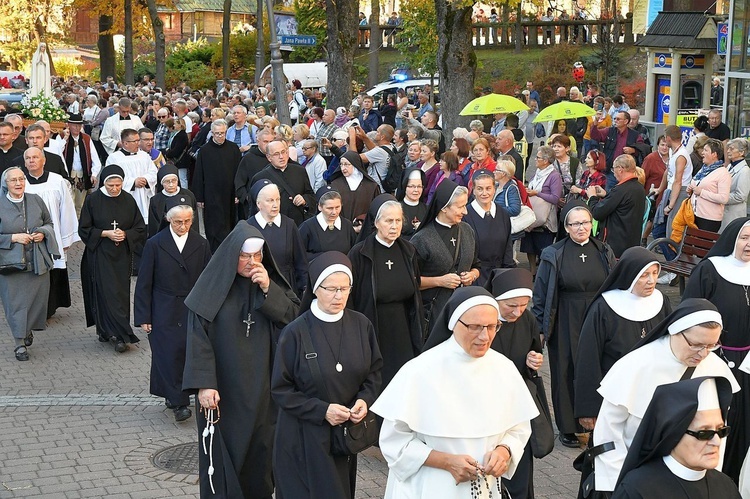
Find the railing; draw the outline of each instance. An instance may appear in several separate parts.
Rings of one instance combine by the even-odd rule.
[[[522,38],[522,45],[529,46],[555,45],[561,43],[582,44],[600,44],[607,36],[611,41],[614,30],[614,20],[579,20],[543,22],[543,21],[530,20],[521,22]],[[473,44],[475,48],[494,47],[504,47],[511,48],[515,46],[516,28],[515,23],[479,23],[473,25]],[[380,44],[381,48],[394,49],[394,45],[401,40],[402,27],[389,25],[380,25],[382,40]],[[632,18],[629,13],[627,18],[619,22],[619,32],[615,38],[619,43],[632,44],[634,40],[632,29]],[[358,44],[360,48],[368,48],[373,45],[370,36],[370,26],[359,26]]]

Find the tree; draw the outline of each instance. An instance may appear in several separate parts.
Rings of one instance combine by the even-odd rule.
[[[230,56],[229,52],[230,48],[229,41],[230,41],[231,19],[232,0],[224,0],[223,9],[222,36],[222,77],[225,79],[230,78],[230,64],[229,60]]]
[[[326,0],[327,36],[326,40],[328,67],[328,107],[334,109],[340,106],[350,107],[352,95],[352,80],[355,48],[357,43],[358,17],[358,2],[354,0]]]
[[[156,0],[147,0],[147,6],[154,33],[155,47],[155,68],[156,72],[155,79],[156,86],[165,86],[165,72],[166,46],[162,20],[158,16]]]
[[[299,34],[312,35],[316,35],[318,43],[313,47],[295,47],[295,49],[290,55],[290,60],[297,62],[312,62],[325,58],[326,36],[326,5],[325,0],[295,0],[294,5],[295,17],[298,23],[297,31]]]
[[[438,39],[435,0],[409,0],[401,4],[402,29],[400,33],[400,38],[395,46],[402,56],[405,62],[410,68],[426,74],[434,75],[438,72],[437,63]]]
[[[48,44],[48,55],[50,46],[61,41],[67,32],[71,14],[71,0],[12,0],[0,4],[0,29],[4,34],[5,38],[0,50],[9,61],[12,68],[16,69],[30,60],[39,43],[43,41]],[[53,66],[50,71],[55,75]]]
[[[371,1],[371,13],[369,22],[370,30],[370,46],[368,56],[369,75],[368,82],[371,87],[376,85],[378,81],[379,57],[378,57],[382,44],[382,36],[380,28],[380,0]]]

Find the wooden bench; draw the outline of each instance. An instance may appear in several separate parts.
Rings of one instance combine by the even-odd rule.
[[[653,241],[647,246],[648,251],[653,251],[663,243],[667,244],[673,248],[676,252],[677,256],[674,260],[665,262],[661,264],[662,270],[676,274],[679,278],[680,295],[684,292],[686,278],[689,278],[693,270],[696,266],[706,255],[716,242],[720,235],[717,233],[688,227],[682,242],[678,244],[668,238],[660,238]]]

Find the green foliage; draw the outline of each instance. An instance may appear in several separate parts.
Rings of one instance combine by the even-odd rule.
[[[168,51],[166,62],[167,68],[177,69],[189,62],[198,61],[206,65],[211,64],[212,59],[217,52],[217,44],[209,44],[205,38],[201,37],[194,42],[190,40],[184,43],[177,43],[172,49]],[[219,49],[219,57],[221,57],[221,52]]]
[[[438,72],[437,63],[438,37],[437,30],[437,21],[434,0],[407,0],[401,4],[401,10],[400,14],[403,21],[403,29],[397,37],[401,37],[395,45],[403,58],[404,62],[412,69],[427,74],[434,74]]]
[[[532,71],[522,78],[516,78],[517,81],[521,81],[525,78],[535,82],[535,86],[539,92],[543,102],[548,103],[554,100],[557,87],[562,86],[569,87],[576,84],[572,76],[573,64],[581,59],[578,46],[566,44],[558,44],[542,51],[538,62]]]
[[[325,47],[326,39],[326,9],[325,0],[295,0],[294,5],[295,14],[298,24],[298,33],[308,35],[315,35],[317,38],[317,45],[313,47],[296,47],[290,56],[290,60],[294,62],[312,62],[326,59]]]
[[[170,88],[184,81],[190,88],[214,88],[219,75],[219,70],[208,66],[200,61],[190,61],[179,69],[173,68],[167,69],[165,78],[167,87]]]

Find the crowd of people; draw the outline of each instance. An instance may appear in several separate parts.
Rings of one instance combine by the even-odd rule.
[[[8,106],[0,128],[2,191],[0,199],[0,291],[17,361],[28,361],[35,335],[58,308],[72,306],[65,254],[73,243],[83,242],[81,277],[87,326],[121,355],[139,340],[132,324],[146,334],[152,351],[150,390],[183,422],[195,415],[201,441],[200,478],[201,497],[354,498],[359,445],[378,443],[390,469],[385,497],[477,497],[507,490],[513,498],[534,498],[534,459],[545,457],[554,445],[553,419],[562,446],[589,448],[582,459],[581,489],[603,497],[642,497],[654,477],[698,491],[688,497],[708,497],[700,483],[738,498],[750,436],[746,428],[750,413],[747,325],[750,321],[750,217],[746,216],[750,180],[746,139],[732,138],[717,109],[696,121],[689,152],[678,127],[668,125],[662,137],[650,137],[621,95],[601,97],[595,85],[557,89],[557,100],[581,101],[596,109],[594,117],[533,124],[542,101],[531,80],[518,94],[530,111],[473,120],[468,129],[442,130],[429,85],[411,97],[400,91],[378,103],[363,93],[350,108],[328,109],[324,89],[304,89],[296,79],[278,100],[270,88],[226,81],[220,89],[163,91],[147,78],[135,87],[83,81],[57,82],[55,96],[70,114],[66,128],[56,135],[44,120],[27,126]],[[677,307],[655,285],[671,283],[656,253],[644,248],[647,237],[679,232],[684,225],[722,234],[694,272]],[[552,418],[540,375],[545,345],[551,373]],[[276,105],[290,106],[293,125],[278,122]],[[671,245],[662,246],[663,258],[674,258]],[[136,279],[131,320],[131,277]],[[529,270],[517,259],[525,252]]]

